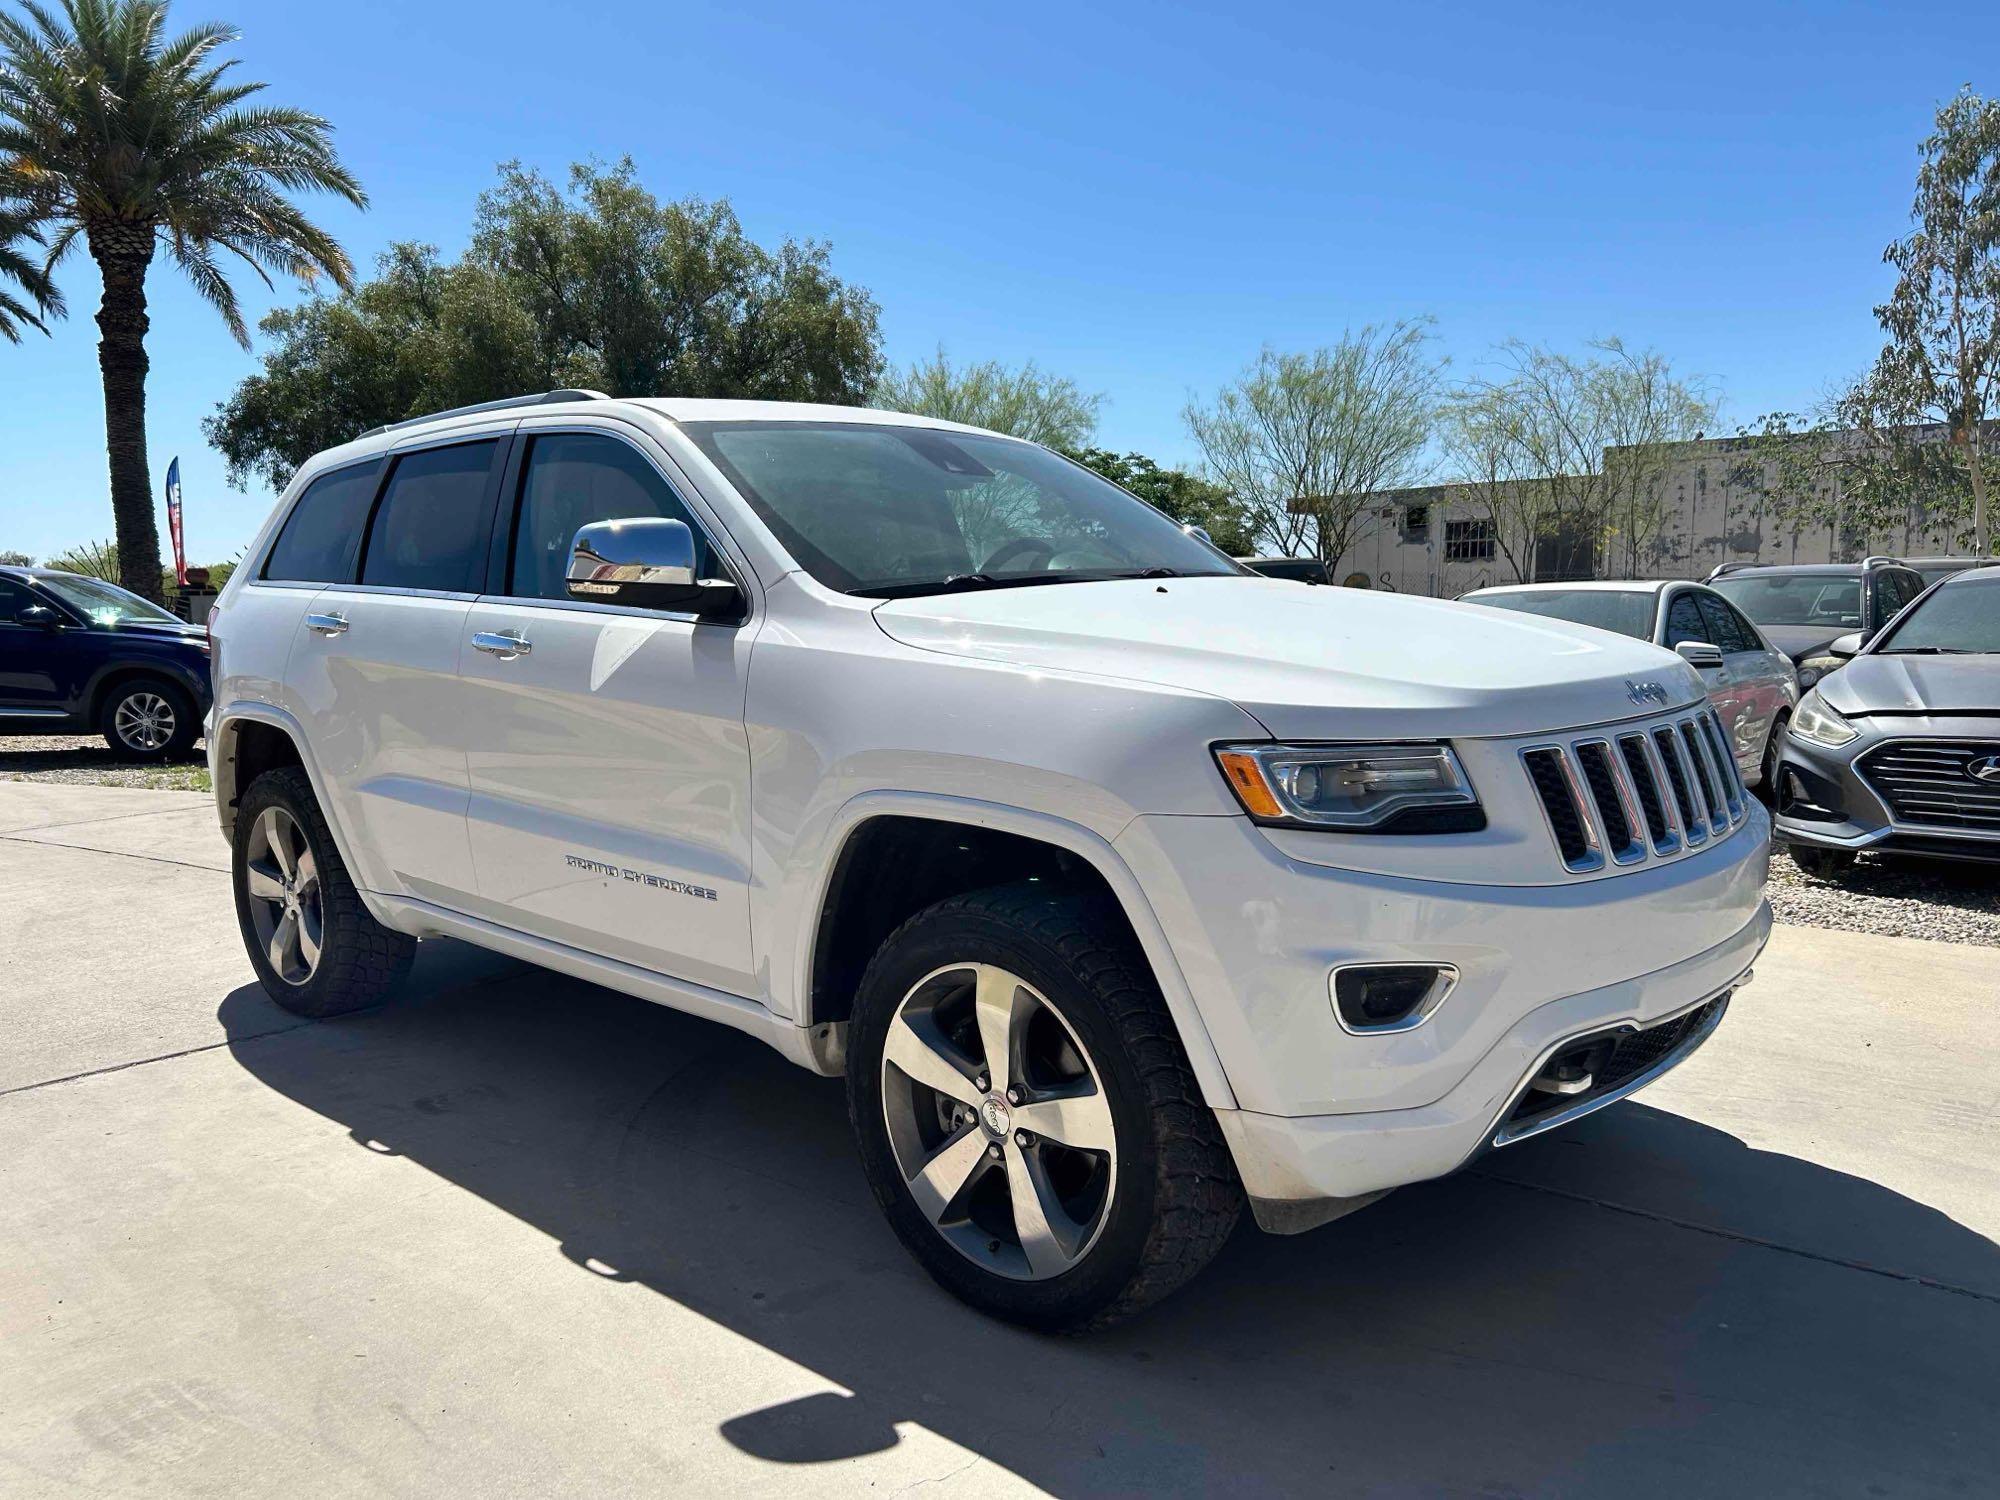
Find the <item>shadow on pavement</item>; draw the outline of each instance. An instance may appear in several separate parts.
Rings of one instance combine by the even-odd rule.
[[[881,1222],[850,1149],[841,1086],[800,1072],[750,1039],[618,995],[536,972],[445,990],[446,964],[430,963],[430,985],[380,1013],[276,1035],[256,990],[237,990],[219,1012],[239,1064],[271,1088],[346,1126],[359,1146],[399,1153],[552,1236],[580,1274],[641,1284],[814,1371],[846,1390],[737,1414],[721,1430],[741,1451],[805,1467],[892,1447],[899,1423],[919,1423],[1052,1493],[1357,1493],[1411,1495],[1971,1494],[1985,1491],[2000,1465],[2000,1248],[1939,1213],[1868,1181],[1767,1152],[1684,1118],[1628,1103],[1555,1137],[1487,1158],[1474,1173],[1406,1190],[1341,1224],[1290,1240],[1243,1231],[1205,1276],[1150,1316],[1095,1340],[1049,1340],[986,1321],[934,1289]]]

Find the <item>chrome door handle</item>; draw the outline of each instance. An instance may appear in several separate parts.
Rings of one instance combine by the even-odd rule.
[[[471,642],[476,650],[505,659],[511,659],[529,654],[532,650],[529,641],[518,632],[477,632],[471,638]]]
[[[349,628],[349,624],[345,617],[337,613],[308,613],[305,619],[306,627],[314,633],[325,636],[335,636],[345,633]]]

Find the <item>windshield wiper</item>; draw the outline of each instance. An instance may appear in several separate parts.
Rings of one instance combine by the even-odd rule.
[[[983,590],[1085,581],[1084,575],[1072,572],[1029,574],[1014,576],[998,576],[977,572],[969,572],[938,579],[884,584],[852,590],[858,596],[891,599]]]
[[[1948,655],[1983,654],[1969,649],[1934,645],[1924,645],[1901,648],[1888,648],[1878,654],[1886,655],[1897,654]]]

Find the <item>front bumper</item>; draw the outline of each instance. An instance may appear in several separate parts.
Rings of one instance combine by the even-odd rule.
[[[1781,842],[1847,852],[1890,853],[1979,862],[2000,862],[2000,834],[1898,819],[1885,795],[1859,766],[1869,753],[1893,741],[2000,741],[2000,718],[1900,716],[1878,721],[1861,720],[1865,731],[1849,744],[1833,750],[1785,735],[1778,773],[1775,832]]]
[[[1482,1153],[1573,1122],[1634,1093],[1676,1066],[1709,1038],[1770,934],[1770,909],[1761,905],[1754,920],[1724,944],[1668,969],[1553,1002],[1524,1017],[1443,1099],[1417,1109],[1297,1118],[1236,1111],[1217,1112],[1260,1225],[1277,1232],[1307,1230],[1395,1187],[1447,1175]],[[1551,1057],[1573,1043],[1608,1032],[1643,1031],[1711,1007],[1655,1064],[1604,1090],[1524,1123],[1510,1119],[1517,1104]]]

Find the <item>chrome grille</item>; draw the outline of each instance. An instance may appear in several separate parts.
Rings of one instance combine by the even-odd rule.
[[[1575,874],[1591,873],[1611,863],[1625,867],[1670,858],[1725,837],[1748,818],[1747,796],[1722,723],[1705,704],[1659,720],[1529,746],[1520,753],[1564,868]],[[1995,789],[1996,827],[2000,827],[2000,788]]]
[[[1968,774],[1968,763],[2000,753],[2000,741],[1928,739],[1890,741],[1866,753],[1856,767],[1881,796],[1899,823],[1959,830],[2000,833],[2000,783],[1981,781]]]

